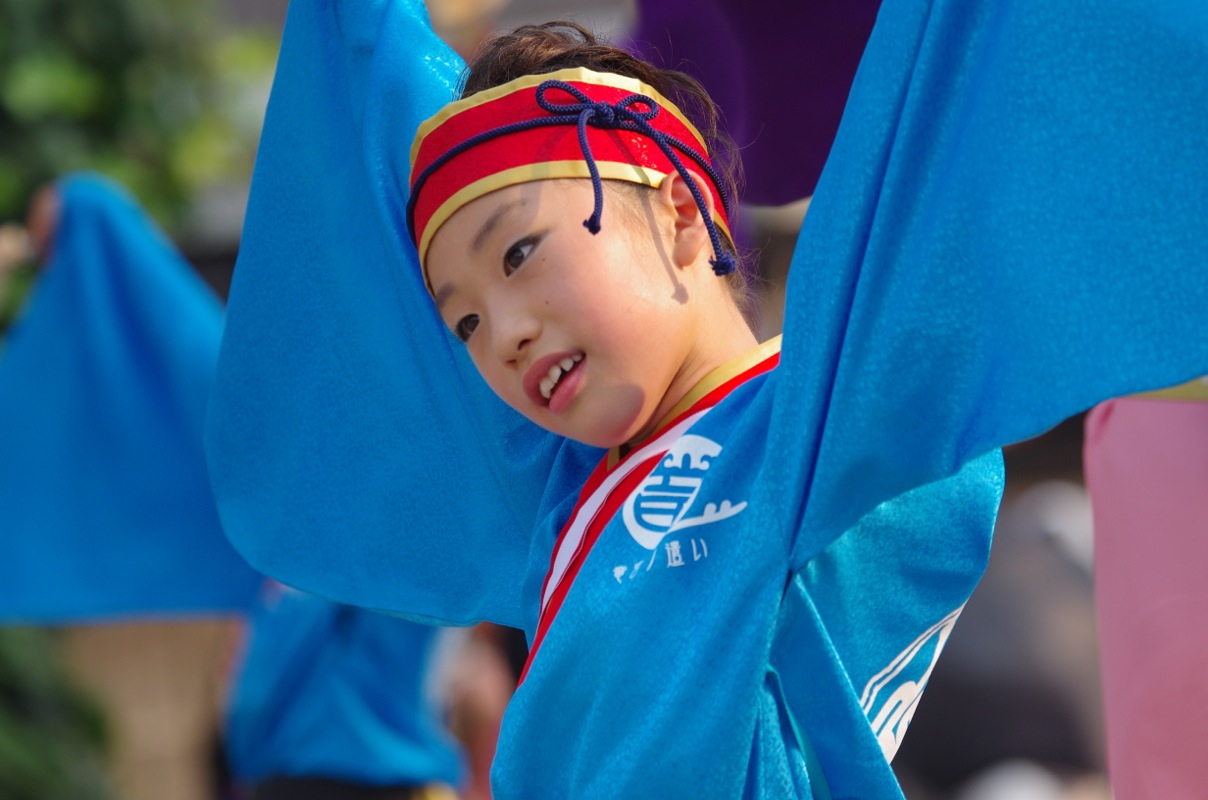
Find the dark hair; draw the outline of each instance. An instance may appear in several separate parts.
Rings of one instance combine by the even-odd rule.
[[[720,125],[720,110],[696,78],[680,71],[658,68],[598,38],[583,26],[571,21],[553,21],[538,25],[525,25],[485,41],[475,53],[462,80],[461,98],[507,83],[519,77],[579,67],[627,76],[646,83],[678,106],[701,134],[722,184],[720,188],[730,199],[731,208],[736,212],[742,179],[741,166],[735,146]],[[736,302],[753,327],[755,306],[748,277],[739,253],[733,251],[740,267],[729,275]],[[735,216],[730,219],[732,232],[737,221]]]

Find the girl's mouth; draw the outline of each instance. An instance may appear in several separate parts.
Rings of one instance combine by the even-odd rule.
[[[556,388],[564,376],[570,373],[583,358],[582,353],[565,357],[550,367],[546,375],[541,378],[539,384],[539,391],[543,399],[549,402]]]
[[[556,414],[561,413],[569,404],[581,379],[582,369],[586,356],[582,350],[565,350],[548,354],[534,361],[525,372],[522,380],[523,390],[529,401],[539,407],[547,409]]]

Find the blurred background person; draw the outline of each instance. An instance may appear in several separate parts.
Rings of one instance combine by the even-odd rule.
[[[8,244],[25,240],[0,280],[0,455],[0,676],[13,713],[0,716],[0,738],[19,743],[0,757],[0,795],[9,798],[76,797],[209,797],[222,665],[236,614],[249,604],[260,581],[225,542],[212,505],[199,437],[223,319],[220,301],[242,214],[238,187],[249,172],[276,50],[276,34],[257,27],[267,19],[244,14],[233,27],[214,3],[173,0],[102,0],[84,4],[41,0],[0,0],[0,219]],[[99,170],[131,190],[156,220],[154,224],[123,188],[90,176],[68,177],[31,206],[29,238],[17,226],[37,188],[80,169]],[[188,244],[211,287],[180,256],[155,223]],[[113,793],[88,765],[105,744]],[[6,724],[24,716],[33,721],[16,733]],[[64,660],[72,678],[55,679]],[[54,737],[38,738],[53,718]]]
[[[219,524],[202,453],[201,431],[222,328],[222,305],[127,192],[108,180],[80,173],[39,192],[29,214],[30,239],[42,269],[15,324],[8,331],[0,357],[0,529],[5,532],[0,569],[0,623],[58,626],[69,672],[101,701],[110,726],[110,774],[121,797],[207,797],[222,649],[235,615],[247,608],[261,579],[229,546]]]
[[[244,651],[237,664],[225,715],[225,747],[230,768],[248,797],[257,800],[451,800],[465,779],[460,749],[446,729],[434,666],[438,638],[450,632],[349,606],[333,603],[268,581],[250,618]]]
[[[0,522],[11,532],[1,570],[0,621],[60,625],[62,649],[73,677],[100,700],[111,729],[110,771],[118,797],[211,797],[217,789],[211,766],[224,662],[240,616],[261,581],[235,554],[221,533],[200,454],[200,426],[221,324],[219,303],[121,187],[93,175],[76,175],[38,193],[29,215],[30,242],[47,266],[0,359],[0,409],[9,460],[0,466]],[[275,587],[259,603],[251,620],[251,646],[228,710],[227,749],[233,769],[262,798],[446,798],[462,779],[458,754],[424,685],[437,630]],[[493,754],[494,739],[480,699],[463,701]],[[462,668],[464,686],[481,686],[481,668]]]
[[[1202,379],[1164,391],[1111,400],[1093,409],[1086,420],[1085,467],[1094,512],[1096,599],[1101,646],[1109,773],[1115,800],[1190,797],[1202,795],[1202,759],[1208,739],[1201,710],[1208,704],[1208,590],[1202,567],[1208,560],[1208,383]]]
[[[162,435],[177,400],[188,407],[176,413],[177,428],[198,432],[223,314],[194,271],[221,297],[230,283],[253,153],[285,8],[284,0],[243,3],[186,3],[179,0],[109,0],[65,7],[50,0],[0,0],[0,65],[4,74],[0,103],[0,221],[0,314],[0,332],[13,325],[0,371],[7,483],[0,488],[0,526],[8,549],[0,575],[16,577],[0,593],[0,684],[30,710],[30,724],[1,728],[25,747],[0,761],[0,797],[107,796],[98,752],[105,747],[117,797],[211,797],[227,791],[214,757],[224,675],[238,621],[260,582],[225,543],[212,512],[153,497],[155,485],[196,477],[197,453],[182,458]],[[498,655],[482,650],[490,635],[476,648],[456,648],[442,663],[456,663],[459,731],[491,750],[475,762],[489,764],[499,717],[515,682]],[[162,281],[186,287],[205,318],[174,374],[185,386],[164,388],[142,404],[127,402],[156,381],[156,359],[188,336],[197,316],[156,294]],[[16,222],[36,188],[68,169],[93,167],[137,190],[141,202],[188,253],[189,266],[126,191],[95,176],[71,177],[30,204],[29,234]],[[186,530],[138,542],[159,513],[199,529],[218,556],[199,555]],[[89,502],[100,498],[138,518],[120,542],[105,538],[105,514],[89,515]],[[10,538],[10,532],[53,528],[54,515],[86,520],[81,545],[60,536]],[[374,625],[342,625],[336,646],[373,650]],[[408,656],[396,647],[376,652],[379,662],[397,654],[404,663],[378,671],[402,674],[431,647]],[[405,720],[401,734],[384,719],[377,733],[388,740],[423,727],[422,720]],[[97,484],[78,502],[69,501],[74,476]],[[468,6],[451,18],[472,30],[479,13]],[[151,475],[132,474],[122,466],[143,456]],[[311,649],[318,664],[291,666],[324,674],[323,648]],[[383,703],[396,686],[393,679],[375,689]],[[419,690],[402,681],[397,706]],[[130,374],[112,374],[107,359],[124,363]],[[332,712],[330,727],[357,726]],[[261,746],[256,764],[272,763],[273,754]],[[148,278],[154,260],[174,262]],[[279,629],[307,616],[284,614]],[[357,631],[367,631],[365,642],[348,641]],[[57,667],[65,659],[72,681]],[[41,724],[52,711],[58,725]],[[38,262],[51,267],[38,279]]]

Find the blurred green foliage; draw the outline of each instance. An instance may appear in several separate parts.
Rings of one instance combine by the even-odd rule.
[[[245,180],[250,171],[263,108],[263,96],[276,54],[276,36],[224,29],[212,2],[201,0],[0,0],[0,220],[19,218],[35,187],[70,170],[99,170],[126,185],[170,231],[176,229],[191,197],[208,183],[230,179]]]
[[[43,629],[19,628],[0,628],[0,796],[6,800],[104,800],[110,797],[103,774],[103,755],[106,735],[103,717],[98,707],[71,685],[57,664],[53,633]]]
[[[31,289],[37,271],[32,262],[27,262],[0,274],[0,353],[3,349],[3,335],[16,319],[21,311],[26,297]]]

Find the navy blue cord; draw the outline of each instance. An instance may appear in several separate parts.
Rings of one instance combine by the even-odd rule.
[[[733,254],[725,250],[700,188],[675,151],[685,153],[712,180],[719,192],[726,215],[731,213],[729,198],[717,173],[704,157],[675,137],[655,129],[649,122],[660,112],[659,106],[649,97],[639,94],[630,94],[613,104],[593,101],[573,85],[559,80],[548,80],[538,85],[536,102],[553,116],[510,123],[474,136],[449,150],[427,167],[414,181],[407,207],[407,220],[414,239],[415,234],[414,215],[416,201],[422,187],[433,173],[451,159],[477,145],[508,134],[546,126],[576,124],[581,149],[591,177],[594,197],[593,214],[582,223],[593,235],[599,232],[603,206],[603,184],[587,138],[587,124],[599,128],[639,132],[654,141],[685,181],[702,215],[714,252],[714,258],[710,263],[718,276],[733,272],[736,266]],[[579,102],[558,104],[548,100],[545,93],[554,88],[564,91]],[[634,104],[645,105],[645,110],[634,110]]]

